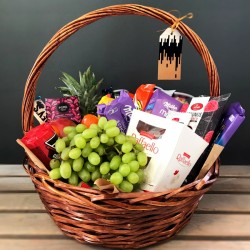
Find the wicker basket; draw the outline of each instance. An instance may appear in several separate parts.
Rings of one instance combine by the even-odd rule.
[[[100,191],[71,186],[60,181],[51,180],[45,172],[38,168],[32,160],[27,157],[27,164],[23,165],[31,178],[40,197],[52,219],[64,233],[80,242],[93,244],[111,248],[139,248],[147,246],[169,239],[181,230],[189,221],[197,206],[200,199],[209,189],[218,176],[219,164],[218,159],[206,176],[202,179],[177,189],[154,193],[130,193],[108,194]],[[151,17],[160,20],[170,26],[179,19],[161,9],[132,4],[123,4],[102,8],[86,14],[64,26],[54,35],[39,55],[31,71],[26,83],[22,107],[22,124],[24,133],[33,127],[33,106],[35,95],[36,85],[42,69],[47,60],[60,45],[65,40],[81,28],[104,17],[122,15],[138,15]],[[210,87],[210,95],[219,96],[219,78],[215,64],[208,50],[198,35],[182,22],[180,21],[178,29],[194,46],[202,58],[207,71]]]

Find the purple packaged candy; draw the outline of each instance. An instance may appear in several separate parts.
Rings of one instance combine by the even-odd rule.
[[[245,111],[242,107],[239,102],[238,102],[230,104],[226,111],[224,116],[220,130],[220,132],[218,136],[215,140],[215,144],[222,145],[220,146],[225,146],[239,127],[241,125],[245,118]]]
[[[158,116],[162,117],[166,117],[168,112],[168,110],[177,111],[178,111],[181,109],[182,105],[183,104],[167,94],[163,91],[159,89],[158,89],[156,90],[155,90],[145,110],[146,112],[151,113]]]
[[[119,97],[114,100],[107,106],[106,107],[104,111],[104,115],[108,120],[113,119],[117,121],[117,125],[121,131],[122,132],[126,133],[132,112],[132,111],[135,107],[133,101],[126,91],[122,90]]]
[[[145,110],[145,112],[151,113],[162,117],[166,117],[168,110],[178,111],[181,109],[182,105],[182,103],[178,101],[174,98],[170,96],[160,89],[156,89],[153,94]]]

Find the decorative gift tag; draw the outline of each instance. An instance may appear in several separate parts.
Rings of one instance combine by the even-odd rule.
[[[158,68],[158,80],[180,80],[181,78],[181,72],[182,50],[182,46],[183,38],[179,32],[171,27],[165,30],[161,35],[159,39],[159,47]]]

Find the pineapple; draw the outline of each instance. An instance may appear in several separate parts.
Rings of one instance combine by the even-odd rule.
[[[96,80],[95,75],[92,71],[91,66],[83,73],[82,74],[79,70],[79,82],[74,78],[70,75],[64,72],[62,72],[62,77],[59,79],[67,86],[62,86],[55,88],[58,89],[63,95],[64,96],[78,96],[80,108],[81,115],[83,116],[86,114],[96,114],[96,106],[101,97],[101,95],[99,90],[100,86],[103,81],[103,79],[102,79],[98,81]]]

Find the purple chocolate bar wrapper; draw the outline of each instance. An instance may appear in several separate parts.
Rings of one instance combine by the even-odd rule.
[[[96,105],[97,107],[97,114],[101,116],[104,116],[105,112],[105,109],[107,105],[105,104],[100,104]]]
[[[113,119],[117,121],[117,125],[121,131],[122,132],[126,133],[132,112],[132,111],[135,107],[133,101],[126,91],[121,91],[120,96],[114,100],[107,106],[106,107],[104,111],[104,115],[108,120]]]
[[[154,107],[151,113],[152,114],[162,117],[166,117],[169,110],[175,111],[179,111],[181,109],[182,105],[181,103],[178,103],[178,106],[172,103],[165,99],[158,99],[155,103]]]
[[[158,115],[159,112],[158,110],[162,107],[166,110],[166,108],[174,111],[179,111],[182,105],[182,103],[181,103],[174,98],[167,94],[163,91],[159,89],[156,89],[153,94],[147,106],[146,107],[145,112],[153,113],[154,111],[154,114]],[[157,102],[161,107],[155,107],[156,105]],[[158,109],[155,112],[154,108]],[[165,117],[166,116],[160,115],[159,116]],[[157,101],[162,100],[160,103]],[[165,104],[163,107],[164,102]]]
[[[232,103],[228,108],[225,113],[225,116],[222,123],[220,132],[218,136],[215,141],[215,144],[222,145],[220,146],[225,146],[239,127],[241,125],[245,118],[245,111],[241,106],[239,102],[235,103]]]

